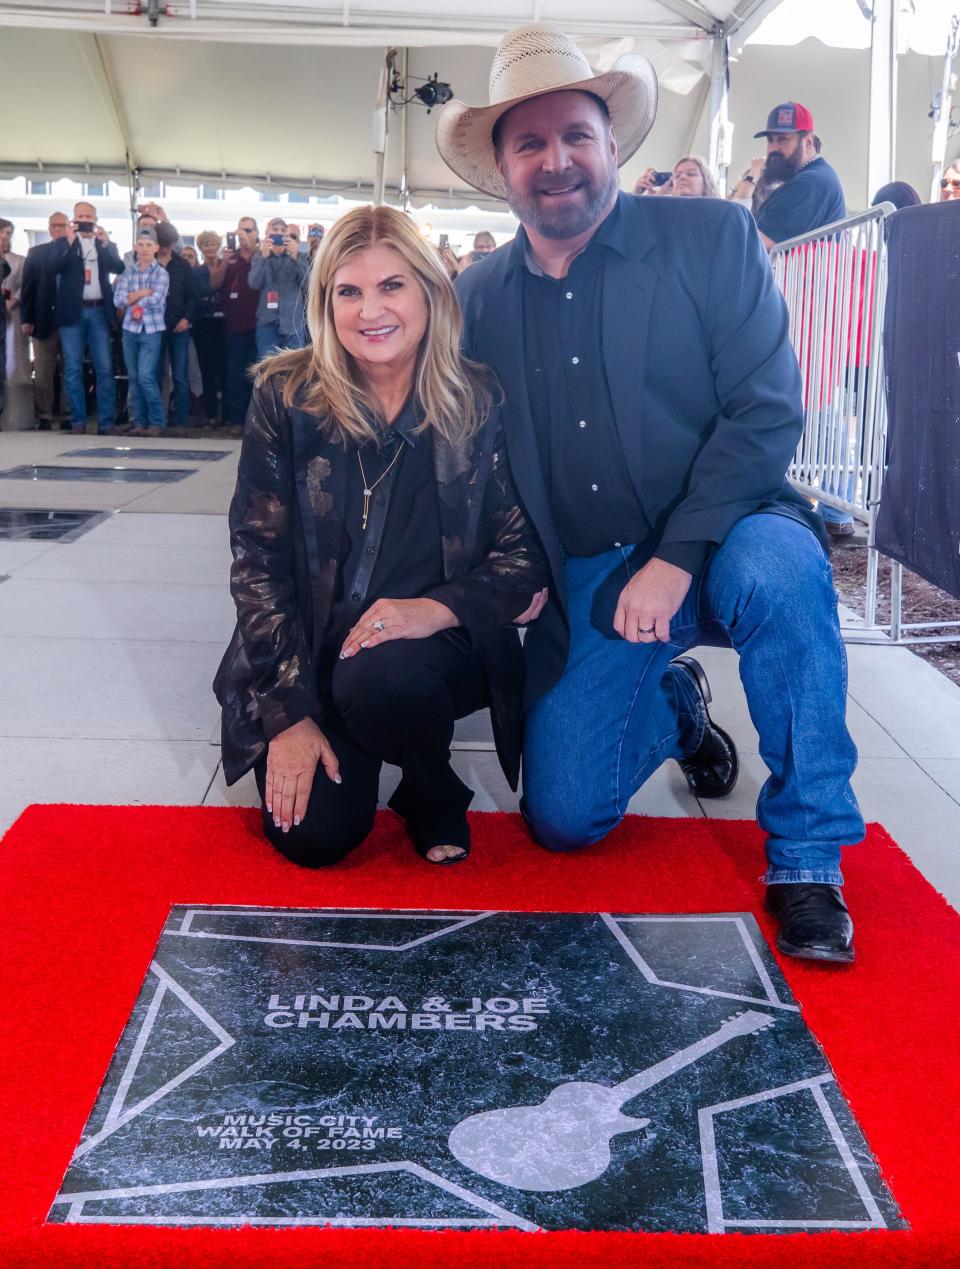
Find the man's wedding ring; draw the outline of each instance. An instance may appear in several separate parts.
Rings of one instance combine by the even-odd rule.
[[[385,629],[385,625],[384,621],[377,619],[372,624],[372,629],[377,632],[383,632]]]
[[[655,627],[647,628],[638,628],[638,632],[641,634],[647,634],[654,633]]]

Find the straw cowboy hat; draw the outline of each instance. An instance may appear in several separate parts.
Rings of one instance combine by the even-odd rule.
[[[441,157],[453,171],[473,187],[504,200],[507,194],[497,166],[492,140],[493,127],[499,118],[514,106],[533,97],[561,90],[578,90],[595,94],[606,103],[618,144],[618,165],[622,165],[635,153],[652,126],[657,110],[658,86],[655,69],[649,60],[638,53],[630,57],[630,70],[614,70],[595,76],[586,58],[570,37],[549,24],[531,23],[506,34],[497,49],[490,72],[489,89],[490,106],[474,108],[456,99],[445,106],[437,119],[436,142]]]

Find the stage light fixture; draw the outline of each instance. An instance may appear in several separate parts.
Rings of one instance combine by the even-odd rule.
[[[441,106],[451,100],[454,94],[450,84],[439,80],[438,71],[414,88],[408,90],[409,76],[405,82],[391,60],[390,64],[391,74],[388,93],[390,102],[394,108],[398,109],[417,101],[426,108],[428,115],[436,106]]]
[[[446,104],[453,96],[453,91],[449,83],[438,80],[438,73],[434,73],[427,81],[414,90],[414,95],[427,109],[428,114],[432,108]]]

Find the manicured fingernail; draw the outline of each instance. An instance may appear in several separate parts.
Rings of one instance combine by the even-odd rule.
[[[278,817],[274,817],[273,822],[275,827],[279,828],[281,826],[280,821]]]
[[[362,648],[366,648],[367,644],[367,642],[366,641],[362,641],[359,646]]]
[[[268,803],[267,802],[266,807],[268,814],[272,814],[272,804]]]
[[[293,822],[294,826],[299,826],[301,821],[299,816],[295,816]]]
[[[343,784],[342,783],[342,779],[339,773],[334,776],[334,782],[339,785]]]
[[[282,831],[286,834],[289,830],[289,823],[284,822],[282,826]]]

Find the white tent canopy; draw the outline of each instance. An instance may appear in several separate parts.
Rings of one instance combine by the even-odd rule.
[[[5,96],[19,104],[16,126],[7,131],[0,172],[123,178],[128,166],[154,178],[368,195],[375,176],[372,119],[386,48],[407,49],[407,73],[416,80],[437,71],[461,99],[485,102],[491,51],[506,30],[534,18],[555,23],[575,35],[598,70],[637,49],[653,58],[664,90],[659,131],[670,134],[672,148],[683,150],[704,106],[713,46],[726,30],[744,37],[776,0],[599,0],[588,6],[580,0],[490,0],[486,4],[428,0],[411,3],[353,0],[334,5],[307,0],[266,3],[255,0],[199,0],[157,5],[156,26],[150,24],[150,6],[117,0],[69,0],[56,4],[0,2]],[[387,187],[397,189],[403,169],[413,201],[478,202],[477,196],[458,183],[435,154],[432,141],[435,116],[414,104],[392,118]]]
[[[623,174],[626,186],[648,162],[662,169],[690,151],[717,154],[726,41],[733,52],[731,112],[737,128],[731,156],[736,170],[759,148],[750,138],[779,99],[796,98],[811,106],[830,158],[840,171],[852,207],[865,205],[870,194],[866,163],[870,71],[869,20],[856,0],[581,0],[343,0],[336,4],[307,0],[62,0],[59,4],[0,0],[0,41],[5,99],[16,104],[4,137],[0,174],[123,180],[135,168],[147,179],[371,197],[376,177],[373,118],[387,48],[397,48],[413,84],[435,72],[464,100],[485,103],[491,50],[506,30],[537,17],[573,33],[599,70],[637,49],[652,57],[663,89],[655,130]],[[412,204],[495,206],[457,182],[436,154],[433,137],[436,116],[414,103],[392,117],[385,175],[388,196],[396,198],[403,175]],[[939,81],[941,59],[910,52],[901,58],[897,174],[924,189],[930,170],[930,85]],[[750,41],[787,42],[796,33],[842,31],[846,48],[826,49],[816,39],[785,49]],[[924,0],[924,5],[949,6],[952,0]]]

